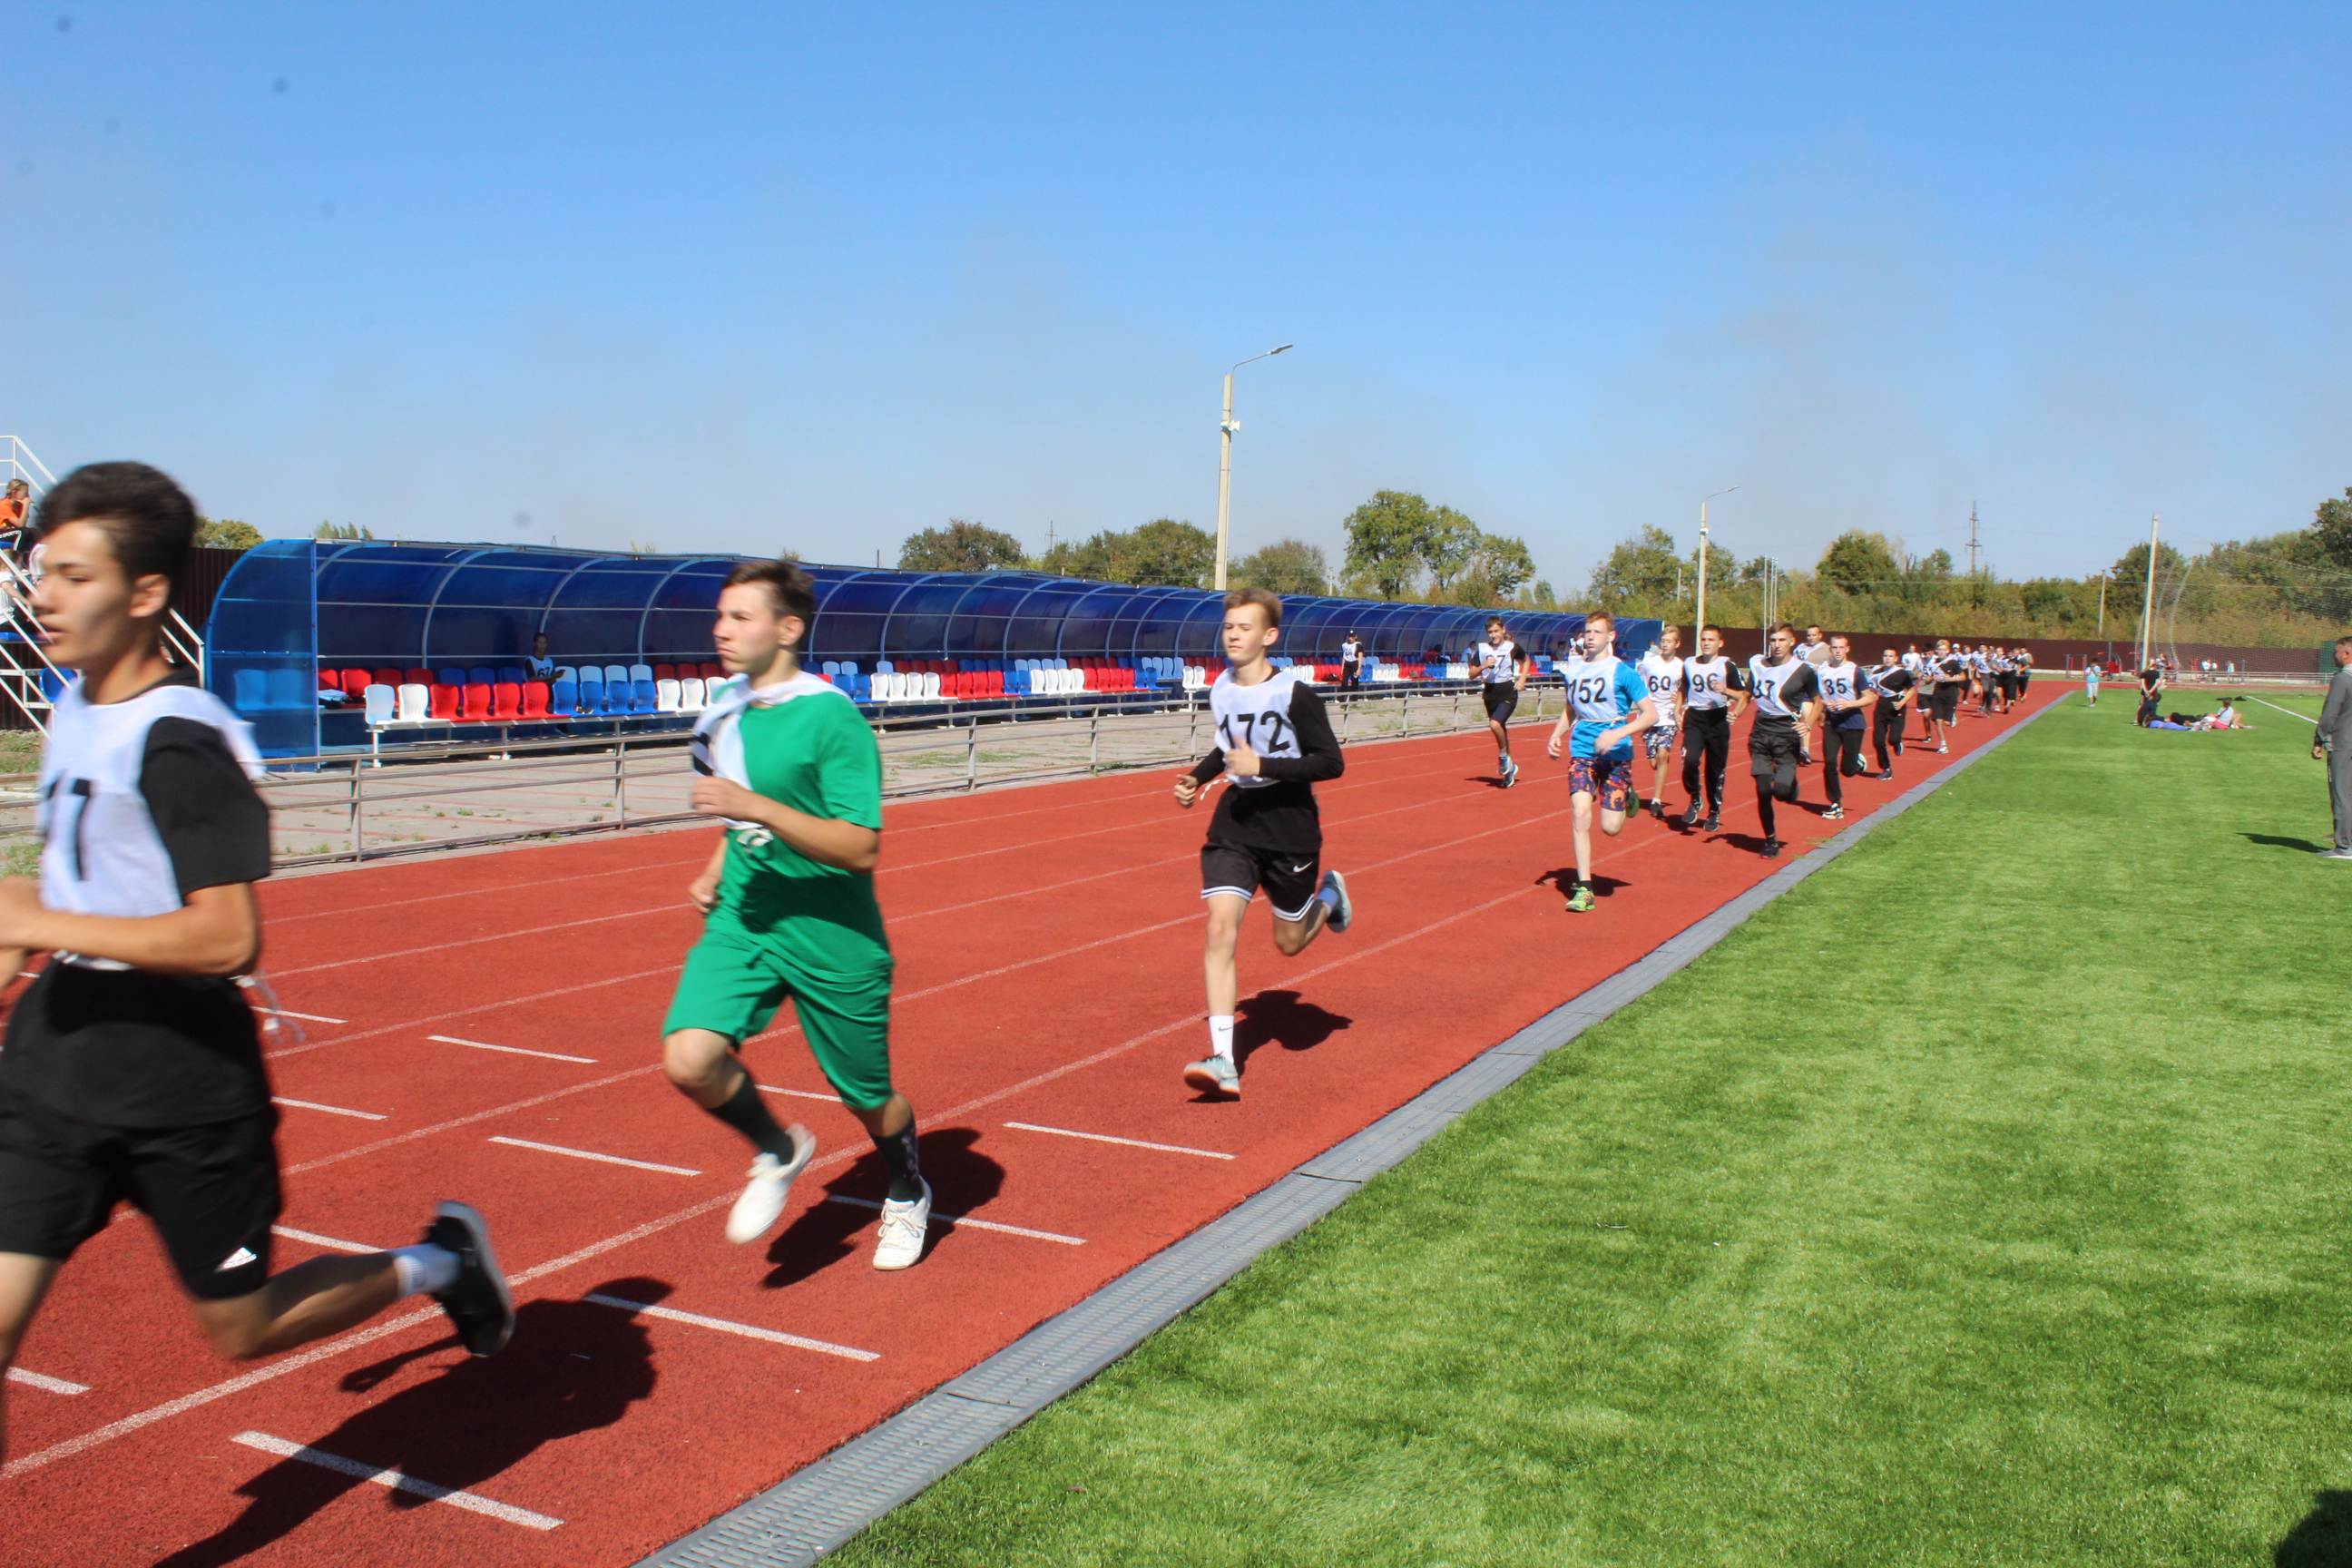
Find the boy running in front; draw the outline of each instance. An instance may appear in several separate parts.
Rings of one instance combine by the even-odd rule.
[[[1777,858],[1784,847],[1776,832],[1775,803],[1794,804],[1798,795],[1798,770],[1803,731],[1819,712],[1817,667],[1795,657],[1795,628],[1783,622],[1769,630],[1767,653],[1751,657],[1748,672],[1750,695],[1757,712],[1748,742],[1764,839],[1760,852],[1765,858]]]
[[[166,475],[140,463],[109,462],[79,468],[45,496],[35,523],[40,554],[30,608],[52,662],[79,675],[57,699],[41,759],[41,877],[0,879],[0,974],[15,977],[31,950],[51,959],[12,1009],[0,1061],[0,1375],[62,1264],[127,1201],[152,1219],[201,1328],[225,1355],[243,1361],[271,1354],[351,1328],[411,1294],[432,1294],[475,1356],[495,1355],[513,1331],[514,1310],[479,1214],[446,1201],[416,1247],[315,1258],[272,1277],[268,1267],[282,1202],[273,1103],[254,1015],[235,978],[253,971],[262,942],[252,884],[271,872],[269,811],[248,778],[260,770],[247,724],[161,654],[161,623],[199,526],[194,505]]]
[[[922,1258],[932,1194],[919,1170],[914,1113],[891,1079],[887,1018],[894,965],[872,885],[882,825],[878,751],[871,729],[848,696],[799,663],[815,612],[813,582],[796,564],[782,560],[740,563],[720,592],[713,644],[729,676],[695,725],[693,810],[724,819],[727,828],[688,896],[707,915],[702,937],[688,952],[663,1031],[664,1068],[675,1087],[754,1146],[749,1179],[726,1224],[726,1238],[740,1245],[759,1240],[781,1218],[790,1184],[812,1160],[816,1142],[803,1126],[779,1128],[736,1054],[790,996],[813,1056],[845,1107],[872,1138],[888,1176],[873,1268],[903,1270]]]
[[[1223,773],[1230,782],[1218,802],[1202,854],[1202,898],[1208,905],[1204,961],[1211,1053],[1183,1068],[1184,1082],[1198,1091],[1238,1098],[1241,1083],[1233,1035],[1239,995],[1236,955],[1241,924],[1256,890],[1263,887],[1272,906],[1276,946],[1286,957],[1301,952],[1326,929],[1345,932],[1353,911],[1341,874],[1319,869],[1322,836],[1312,784],[1341,776],[1345,763],[1318,693],[1301,669],[1276,670],[1267,658],[1279,637],[1281,601],[1270,589],[1245,588],[1226,595],[1222,638],[1228,667],[1211,687],[1210,704],[1219,742],[1172,786],[1176,804],[1190,810],[1205,786]]]
[[[1507,726],[1526,681],[1526,666],[1519,648],[1508,636],[1501,618],[1490,616],[1486,625],[1486,639],[1477,645],[1478,676],[1488,727],[1498,748],[1498,777],[1506,789],[1515,784],[1520,769],[1511,755]]]
[[[1612,837],[1622,832],[1633,791],[1633,735],[1654,723],[1656,710],[1637,670],[1612,655],[1613,618],[1603,611],[1588,615],[1582,631],[1585,657],[1566,672],[1567,706],[1549,738],[1547,755],[1556,760],[1569,742],[1575,881],[1565,901],[1568,911],[1583,912],[1593,910],[1595,900],[1591,879],[1591,834],[1597,805],[1601,832]]]
[[[1700,825],[1704,800],[1704,832],[1719,831],[1731,728],[1745,702],[1746,682],[1742,667],[1723,655],[1723,637],[1718,627],[1703,626],[1698,633],[1699,656],[1685,661],[1683,684],[1677,695],[1682,720],[1684,763],[1683,784],[1691,799],[1682,820],[1685,829]]]

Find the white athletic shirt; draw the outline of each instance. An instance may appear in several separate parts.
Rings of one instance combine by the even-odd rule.
[[[1831,657],[1828,644],[1824,641],[1818,643],[1798,643],[1793,649],[1795,658],[1809,663],[1818,665],[1825,661]]]
[[[1250,687],[1234,683],[1230,668],[1220,673],[1211,689],[1210,701],[1219,749],[1228,751],[1244,743],[1262,759],[1303,757],[1289,714],[1295,689],[1306,679],[1299,669],[1278,670],[1266,679]],[[1278,782],[1260,774],[1246,776],[1227,774],[1228,784],[1245,791],[1267,787]]]
[[[141,919],[176,911],[185,905],[172,859],[152,817],[140,786],[151,727],[164,718],[194,721],[218,731],[230,753],[251,779],[265,773],[247,724],[215,695],[193,685],[162,684],[125,701],[89,703],[78,678],[57,699],[40,766],[38,826],[49,847],[41,866],[41,902],[62,912]],[[129,968],[117,961],[58,954],[66,962],[109,969]]]
[[[1342,663],[1361,663],[1361,644],[1352,637],[1343,642],[1340,652]]]
[[[1718,656],[1712,659],[1694,657],[1681,660],[1685,690],[1685,708],[1689,709],[1722,710],[1727,706],[1731,664],[1727,657]]]
[[[1479,678],[1486,684],[1509,683],[1517,679],[1516,644],[1507,637],[1499,643],[1478,642],[1475,651],[1475,662],[1480,666]],[[1486,668],[1488,659],[1496,660],[1492,668]]]
[[[1818,697],[1825,703],[1830,700],[1849,701],[1864,694],[1866,683],[1865,674],[1862,667],[1851,661],[1842,664],[1826,661],[1814,666]],[[1853,729],[1863,721],[1860,710],[1825,710],[1828,721],[1834,726]]]
[[[1751,656],[1748,666],[1750,690],[1759,719],[1795,721],[1804,700],[1812,694],[1818,676],[1818,668],[1795,656],[1776,667],[1768,663],[1766,655]],[[1793,680],[1799,689],[1791,695],[1795,706],[1783,701],[1783,691]]]
[[[1654,647],[1643,655],[1636,667],[1647,689],[1656,712],[1656,721],[1653,727],[1658,729],[1673,729],[1675,723],[1675,694],[1680,683],[1687,661],[1680,657],[1666,659]]]
[[[1916,676],[1921,671],[1924,661],[1921,656],[1916,652],[1906,652],[1901,656],[1900,662],[1903,668],[1910,671]]]
[[[1570,670],[1566,696],[1579,723],[1595,723],[1614,728],[1632,709],[1616,676],[1624,664],[1613,655],[1604,655],[1599,658],[1584,658]]]

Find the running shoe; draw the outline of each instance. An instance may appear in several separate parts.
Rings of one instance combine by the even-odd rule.
[[[2316,858],[2338,860],[2352,860],[2352,849],[2332,847],[2317,852]]]
[[[1651,802],[1651,810],[1655,819],[1663,823],[1666,820],[1666,810],[1663,798]]]
[[[1801,765],[1811,766],[1813,763],[1814,759],[1808,747],[1800,747],[1800,761]]]
[[[422,1240],[454,1253],[459,1260],[458,1275],[448,1289],[432,1295],[448,1316],[468,1352],[477,1357],[495,1356],[509,1342],[515,1325],[515,1310],[509,1289],[497,1262],[484,1218],[470,1205],[444,1200]]]
[[[873,1266],[877,1270],[892,1271],[907,1268],[920,1259],[925,1247],[932,1194],[927,1181],[918,1178],[923,1191],[919,1200],[885,1202],[877,1244],[873,1258]]]
[[[1711,834],[1720,831],[1720,819],[1718,815],[1709,814],[1702,826],[1702,831]]]
[[[729,1241],[741,1246],[763,1237],[781,1217],[791,1182],[808,1166],[815,1149],[815,1139],[803,1126],[795,1123],[785,1130],[794,1150],[793,1159],[787,1163],[764,1151],[758,1154],[750,1169],[746,1187],[731,1209],[724,1232]]]
[[[1895,776],[1895,770],[1890,766],[1876,776],[1883,782],[1891,782]]]
[[[1700,822],[1704,811],[1698,801],[1693,799],[1682,818],[1682,824],[1686,829],[1695,826]]]
[[[1842,804],[1830,805],[1823,814],[1823,820],[1842,820],[1846,816]]]
[[[1237,1064],[1229,1057],[1213,1055],[1187,1066],[1183,1071],[1183,1079],[1188,1087],[1204,1093],[1220,1093],[1239,1099],[1241,1091]]]
[[[1515,784],[1520,770],[1515,760],[1505,759],[1500,773],[1502,787],[1508,788]]]
[[[1777,858],[1781,853],[1783,847],[1782,843],[1775,837],[1769,837],[1764,841],[1760,853],[1764,858]]]
[[[1938,754],[1948,754],[1948,744],[1938,744],[1937,750]]]
[[[1335,870],[1327,870],[1322,874],[1318,893],[1327,889],[1336,896],[1328,904],[1326,923],[1333,932],[1345,933],[1352,919],[1352,905],[1342,875]]]
[[[1566,910],[1572,912],[1590,912],[1595,906],[1595,899],[1591,889],[1588,885],[1578,884],[1568,896],[1565,904]]]

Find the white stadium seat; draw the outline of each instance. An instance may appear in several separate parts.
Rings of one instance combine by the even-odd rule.
[[[397,695],[393,687],[379,683],[366,685],[363,691],[365,722],[370,725],[380,725],[391,721],[394,716]]]
[[[675,713],[680,710],[680,682],[674,678],[657,680],[656,711]]]
[[[425,684],[410,683],[399,687],[397,692],[397,717],[405,721],[422,721],[429,717],[429,689]]]

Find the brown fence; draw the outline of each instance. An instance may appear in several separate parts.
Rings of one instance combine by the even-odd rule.
[[[2200,660],[2210,659],[2226,670],[2233,665],[2237,673],[2315,675],[2333,670],[2332,650],[2316,647],[2253,647],[2184,643],[2159,645],[2158,652],[2176,655],[2184,668],[2195,669]],[[1954,637],[1954,641],[1973,647],[1979,642],[1996,642],[2002,647],[2024,647],[2031,649],[2037,669],[2081,669],[2088,659],[2130,666],[2136,654],[2131,639],[2083,639]],[[1900,653],[1916,645],[1923,652],[1933,647],[1934,635],[1854,632],[1850,634],[1857,661],[1872,665],[1889,646]],[[1762,651],[1763,635],[1758,628],[1723,626],[1727,653],[1740,660]],[[1684,652],[1693,651],[1688,626],[1684,626]],[[1833,626],[1825,629],[1832,636],[1846,629]]]
[[[201,633],[213,603],[226,575],[244,552],[238,550],[200,547],[192,549],[182,579],[173,595],[172,606]]]

